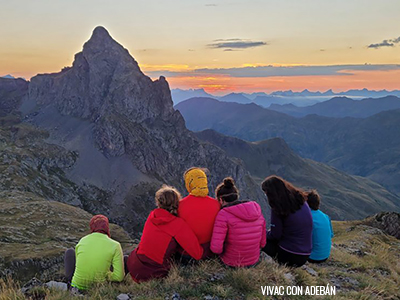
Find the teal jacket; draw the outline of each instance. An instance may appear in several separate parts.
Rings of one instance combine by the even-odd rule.
[[[71,285],[79,289],[88,289],[92,284],[107,281],[105,280],[121,282],[125,275],[122,249],[120,243],[108,237],[106,234],[94,232],[82,238],[77,245],[75,249],[76,257],[76,265],[74,274],[72,280]],[[113,271],[110,271],[110,266],[113,266]]]
[[[334,236],[330,218],[326,214],[319,210],[311,210],[313,221],[312,244],[312,252],[309,258],[315,260],[322,260],[326,259],[330,256],[331,246],[331,238]]]

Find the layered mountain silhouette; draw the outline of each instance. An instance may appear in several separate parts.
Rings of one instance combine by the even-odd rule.
[[[396,109],[400,109],[400,98],[393,96],[388,96],[381,98],[369,98],[361,100],[355,100],[345,97],[335,97],[330,100],[315,104],[311,106],[303,107],[298,107],[292,104],[281,105],[272,103],[269,109],[273,110],[297,117],[301,117],[312,114],[329,117],[334,117],[338,118],[347,117],[365,118],[381,112]]]
[[[261,190],[238,160],[229,158],[219,147],[200,142],[185,126],[184,120],[179,112],[174,110],[169,87],[164,77],[154,81],[142,73],[137,63],[125,48],[113,40],[105,28],[97,26],[89,40],[84,45],[82,52],[76,54],[72,67],[65,68],[59,73],[37,75],[30,80],[28,93],[24,96],[24,89],[27,83],[20,89],[16,89],[21,95],[19,110],[25,123],[33,125],[32,134],[37,135],[35,129],[46,131],[47,137],[40,139],[36,139],[36,143],[46,143],[72,155],[72,161],[64,166],[52,161],[62,174],[66,185],[74,187],[66,190],[67,198],[64,193],[45,193],[47,197],[82,207],[93,213],[98,212],[106,214],[114,221],[133,234],[139,231],[149,212],[154,206],[154,192],[164,183],[176,186],[185,194],[182,174],[188,167],[201,166],[210,169],[210,193],[225,176],[233,176],[241,189],[244,197],[259,201],[263,208],[267,206]],[[46,188],[52,189],[51,184],[44,184]],[[34,168],[40,173],[40,164]],[[88,193],[94,197],[85,198]]]
[[[207,129],[213,129],[224,134],[237,137],[249,141],[259,141],[276,137],[282,137],[294,151],[303,157],[326,163],[338,169],[353,174],[367,177],[381,184],[393,192],[400,194],[400,135],[398,134],[400,126],[400,110],[392,110],[379,113],[364,119],[350,118],[331,118],[314,115],[310,115],[302,118],[297,118],[252,104],[243,104],[220,102],[214,99],[204,98],[194,98],[178,104],[176,108],[183,114],[188,128],[194,131],[201,131]]]
[[[272,174],[276,174],[305,189],[317,189],[322,196],[322,210],[328,213],[335,220],[345,220],[359,218],[377,211],[400,211],[400,199],[389,192],[380,185],[364,177],[352,176],[324,164],[308,159],[303,159],[291,150],[284,140],[279,137],[257,142],[249,142],[233,137],[223,135],[213,130],[205,130],[195,133],[197,137],[218,146],[231,156],[243,160],[246,167],[259,183],[266,177]]]

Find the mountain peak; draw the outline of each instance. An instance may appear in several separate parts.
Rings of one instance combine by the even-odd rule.
[[[93,31],[92,36],[109,37],[111,37],[109,33],[105,27],[101,26],[97,26]]]
[[[84,44],[84,50],[95,50],[96,52],[100,51],[104,51],[105,49],[114,47],[123,49],[125,50],[122,45],[121,45],[113,39],[109,33],[105,28],[101,26],[97,26],[93,31],[91,36],[89,40]]]

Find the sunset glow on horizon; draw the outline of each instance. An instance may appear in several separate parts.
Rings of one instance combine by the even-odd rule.
[[[85,1],[71,0],[67,2],[18,0],[2,2],[0,16],[0,76],[10,75],[28,79],[39,73],[59,72],[63,67],[71,65],[75,53],[79,52],[95,27],[101,25],[107,28],[113,38],[125,47],[138,62],[144,73],[154,79],[164,75],[172,88],[191,89],[203,88],[210,93],[223,94],[233,92],[269,92],[279,90],[341,91],[366,88],[380,90],[400,89],[400,23],[398,17],[400,2],[395,0],[376,1],[372,0],[334,1],[306,0],[302,1],[290,0],[241,1],[233,2],[224,0],[209,2],[198,0],[188,2],[183,0],[157,1],[137,1],[119,0],[114,2],[90,0]]]

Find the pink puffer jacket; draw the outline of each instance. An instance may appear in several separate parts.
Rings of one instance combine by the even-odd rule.
[[[241,202],[237,201],[225,207],[218,213],[215,221],[211,243],[211,249],[214,253],[219,254],[223,262],[227,265],[235,267],[252,265],[258,262],[260,254],[260,249],[266,245],[266,222],[262,215],[260,206],[255,201],[247,202]]]

